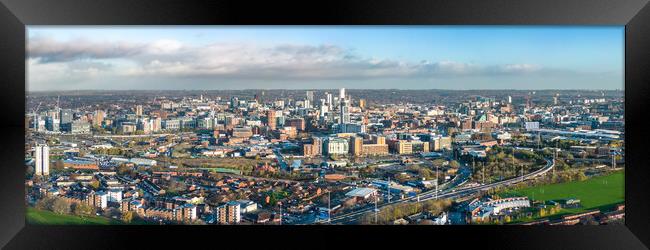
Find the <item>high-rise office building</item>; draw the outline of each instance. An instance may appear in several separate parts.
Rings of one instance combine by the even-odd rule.
[[[305,120],[302,118],[293,118],[291,119],[287,119],[285,122],[285,126],[294,127],[298,130],[300,131],[304,131],[305,129]]]
[[[154,132],[159,132],[161,129],[162,131],[162,119],[159,117],[154,117],[150,120],[151,126],[151,131]],[[211,128],[212,128],[212,123],[213,119],[209,119],[210,123],[209,121],[208,127]]]
[[[451,137],[434,137],[436,138],[432,138],[433,148],[432,146],[432,151],[451,150]]]
[[[54,110],[47,111],[47,116],[52,117],[56,119],[60,119],[60,111],[58,109],[54,109]]]
[[[268,110],[267,113],[267,125],[271,130],[275,130],[276,128],[276,121],[275,110]]]
[[[364,107],[365,109],[366,104],[366,100],[364,99],[360,99],[359,102],[359,107],[363,109]]]
[[[326,97],[326,101],[327,105],[332,106],[333,102],[332,94],[327,92],[325,93]]]
[[[238,98],[233,96],[234,97],[231,97],[230,103],[230,107],[233,108],[237,108],[239,105],[239,100]]]
[[[319,137],[313,137],[314,155],[322,155],[323,149],[323,138]]]
[[[329,106],[325,105],[321,105],[320,110],[320,114],[319,112],[320,117],[324,117],[329,111]]]
[[[374,136],[373,135],[373,140],[372,140],[375,144],[379,144],[381,145],[386,144],[386,137],[378,135]]]
[[[106,115],[105,111],[101,110],[97,110],[94,112],[93,121],[93,125],[96,126],[101,126],[104,119]]]
[[[45,122],[46,129],[50,131],[57,132],[60,130],[59,124],[60,126],[60,120],[54,116],[47,116]]]
[[[36,145],[35,150],[34,156],[35,160],[35,175],[49,175],[49,148],[48,146],[44,144],[39,144],[41,145]]]
[[[365,133],[366,131],[366,126],[361,124],[348,123],[344,123],[342,124],[338,124],[338,132],[343,133]]]
[[[355,136],[353,137],[351,137],[349,141],[349,149],[351,154],[355,156],[359,156],[362,155],[363,151],[363,140],[361,137]]]
[[[349,104],[348,100],[345,96],[345,88],[341,88],[340,91],[340,115],[339,124],[343,124],[350,123]]]
[[[350,119],[349,108],[347,105],[347,101],[343,101],[341,105],[340,118],[340,123],[342,124],[346,124],[350,123]]]
[[[141,105],[137,105],[136,108],[136,116],[142,116],[143,114],[143,106]]]
[[[62,125],[71,123],[73,119],[73,113],[71,109],[61,109],[60,112],[60,124]]]
[[[313,103],[314,101],[314,91],[306,91],[306,96],[308,101],[309,99],[310,103]]]

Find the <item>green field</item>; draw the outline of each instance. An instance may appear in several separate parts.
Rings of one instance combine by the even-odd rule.
[[[27,213],[26,217],[27,223],[31,224],[50,225],[110,225],[121,224],[121,221],[113,220],[106,218],[94,216],[90,217],[81,217],[73,215],[63,215],[55,213],[50,211],[40,210],[33,208],[27,208]]]
[[[509,191],[499,194],[504,197],[519,196],[527,196],[532,200],[540,200],[544,201],[568,198],[576,198],[581,200],[581,207],[572,209],[562,209],[558,214],[552,215],[555,217],[563,215],[583,212],[588,210],[599,209],[602,211],[610,210],[616,205],[624,202],[624,171],[618,171],[608,175],[594,177],[583,181],[578,181],[563,183],[544,185]]]
[[[242,171],[237,169],[221,168],[218,167],[214,168],[195,168],[193,169],[207,170],[211,172],[224,173],[236,174],[241,175],[242,173]]]

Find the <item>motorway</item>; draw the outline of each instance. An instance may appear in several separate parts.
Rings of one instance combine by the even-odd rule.
[[[173,135],[175,134],[164,133],[160,133],[162,134],[152,134],[132,135],[94,135],[91,137],[96,138],[102,138],[106,139],[115,138],[136,138],[155,137],[160,137]]]
[[[434,189],[420,194],[416,197],[410,197],[397,200],[382,204],[377,206],[378,209],[393,204],[405,202],[420,202],[433,199],[457,198],[477,193],[483,190],[488,190],[500,186],[507,186],[543,175],[549,171],[555,166],[551,159],[546,159],[547,163],[543,168],[519,177],[509,179],[493,183],[470,187],[458,188],[452,188],[444,190],[440,190],[437,195]],[[353,224],[365,214],[374,211],[374,206],[370,206],[365,208],[348,213],[332,217],[331,222],[333,224]]]

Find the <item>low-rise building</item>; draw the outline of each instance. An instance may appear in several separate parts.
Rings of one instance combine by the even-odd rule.
[[[241,213],[248,213],[256,211],[258,208],[258,204],[250,200],[240,200],[236,201],[240,204]]]
[[[349,197],[353,197],[355,198],[364,200],[376,195],[377,194],[377,190],[372,188],[356,188],[346,193],[345,196]]]

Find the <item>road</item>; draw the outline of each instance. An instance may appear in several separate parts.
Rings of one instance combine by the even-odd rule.
[[[107,139],[112,138],[135,138],[154,137],[160,137],[173,135],[175,134],[171,134],[165,133],[163,134],[152,134],[132,135],[94,135],[91,137],[96,138],[103,138]]]
[[[535,178],[548,172],[554,167],[553,161],[549,159],[546,159],[547,163],[543,168],[519,177],[488,184],[471,187],[459,188],[457,189],[453,188],[439,191],[437,196],[434,189],[420,194],[419,197],[410,197],[378,205],[379,208],[398,203],[407,202],[420,202],[433,199],[437,199],[456,198],[477,193],[482,190],[486,190],[500,186],[506,186],[527,180]],[[331,223],[342,224],[352,224],[362,217],[365,214],[373,211],[375,206],[370,206],[365,208],[352,212],[332,217]]]
[[[273,149],[273,151],[276,156],[277,160],[280,165],[280,169],[283,170],[288,170],[288,165],[281,154],[279,149],[275,148],[277,149]]]

